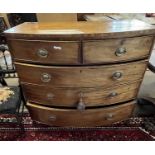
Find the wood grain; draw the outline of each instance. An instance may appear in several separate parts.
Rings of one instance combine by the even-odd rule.
[[[67,42],[63,41],[65,42],[59,41],[60,42],[52,41],[34,40],[9,40],[9,44],[11,48],[11,52],[14,56],[15,61],[17,60],[33,62],[33,63],[52,64],[77,64],[79,63],[78,59],[79,60],[78,56],[79,54],[79,42],[72,42],[74,41]],[[48,53],[46,57],[41,57],[39,54],[38,56],[38,51],[41,49],[46,50]],[[58,49],[53,49],[56,47]]]
[[[117,20],[119,21],[97,22],[62,22],[40,23],[25,23],[12,28],[4,32],[8,42],[9,48],[13,56],[21,84],[27,101],[27,105],[32,119],[49,125],[62,126],[94,126],[107,125],[126,119],[131,116],[135,103],[134,99],[136,98],[140,84],[143,78],[147,65],[153,43],[155,32],[155,26],[136,20]]]
[[[134,110],[135,101],[132,101],[125,104],[103,108],[89,109],[86,110],[81,112],[82,111],[67,109],[60,109],[50,108],[29,103],[27,105],[28,108],[31,116],[33,120],[36,120],[43,123],[54,126],[67,126],[78,127],[83,126],[81,127],[88,126],[102,126],[112,124],[112,123],[124,120],[131,116],[132,114],[133,108]]]
[[[98,66],[68,67],[49,66],[37,65],[33,65],[21,63],[15,63],[18,73],[21,82],[23,82],[43,85],[48,87],[52,86],[61,87],[101,87],[105,88],[110,87],[116,84],[120,84],[127,83],[142,79],[146,68],[147,63],[146,59],[142,61],[134,62],[130,63],[113,65],[102,66]],[[47,82],[43,82],[42,79],[44,74],[48,74],[49,75],[51,79]],[[113,75],[118,72],[121,73],[122,77],[121,78],[117,80],[113,78]]]
[[[38,85],[37,85],[22,83],[22,87],[24,91],[27,101],[30,102],[47,106],[51,106],[72,107],[77,108],[77,106],[79,102],[81,97],[80,95],[82,92],[82,98],[84,103],[86,107],[93,106],[98,106],[109,105],[121,102],[124,102],[133,99],[135,99],[140,85],[141,81],[136,81],[136,82],[123,85],[118,85],[110,87],[106,89],[100,88],[63,88],[49,87]],[[116,97],[115,94],[113,97],[112,93],[116,93]]]
[[[110,39],[94,41],[84,41],[81,46],[79,41],[70,41],[55,41],[33,40],[23,40],[19,39],[13,40],[9,40],[9,44],[10,46],[11,52],[14,56],[15,61],[34,63],[46,64],[65,65],[81,65],[83,64],[79,62],[83,62],[85,64],[97,64],[122,62],[140,59],[148,57],[150,52],[151,46],[153,42],[153,37],[134,37],[136,38],[116,39]],[[119,56],[116,55],[116,51],[120,48],[122,48],[122,47],[126,49],[126,53]],[[46,57],[42,57],[38,55],[38,51],[41,49],[46,50],[48,53]],[[60,47],[61,49],[62,50],[55,49],[52,47]],[[84,52],[80,52],[80,47],[81,49]]]
[[[101,22],[103,21],[95,22],[84,22],[86,21],[80,22],[60,22],[40,23],[25,23],[17,26],[5,31],[5,36],[10,38],[9,39],[13,38],[28,39],[35,39],[52,40],[74,40],[93,39],[116,38],[140,36],[151,35],[155,34],[155,26],[148,24],[138,20],[118,20],[120,21],[115,21]]]
[[[107,63],[122,62],[130,60],[134,60],[146,57],[148,57],[150,52],[151,46],[153,42],[153,37],[149,37],[149,36],[147,37],[137,37],[133,38],[115,39],[100,40],[94,41],[84,41],[83,46],[83,56],[84,62],[85,64],[94,63]],[[116,55],[116,51],[120,48],[125,48],[126,52],[123,54],[122,54],[119,56]]]

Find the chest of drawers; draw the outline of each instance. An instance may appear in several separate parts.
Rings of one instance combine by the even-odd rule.
[[[99,22],[75,22],[43,23],[25,23],[5,31],[10,50],[13,56],[13,58],[27,103],[28,109],[33,120],[41,122],[49,125],[60,126],[102,126],[126,119],[131,116],[136,102],[136,97],[146,69],[148,60],[153,44],[155,32],[155,27],[137,20],[123,20],[119,21]]]

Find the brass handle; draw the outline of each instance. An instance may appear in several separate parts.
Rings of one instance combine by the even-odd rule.
[[[105,118],[107,120],[112,120],[113,119],[113,115],[114,114],[110,113],[106,115]]]
[[[53,46],[53,49],[56,50],[62,50],[62,47],[60,46]]]
[[[83,101],[83,95],[84,94],[80,93],[80,99],[78,104],[77,105],[77,110],[82,111],[86,110],[85,109],[85,105]]]
[[[54,115],[50,115],[52,116],[49,116],[48,120],[51,121],[56,121],[56,116]]]
[[[38,56],[42,58],[46,58],[48,55],[48,51],[45,49],[38,49],[37,54]]]
[[[117,49],[116,48],[115,55],[117,56],[121,56],[127,52],[126,49],[127,48],[121,47]]]
[[[117,92],[113,92],[109,94],[109,97],[114,97],[118,95],[118,93]]]
[[[120,79],[123,75],[122,72],[115,72],[114,74],[113,72],[112,78],[116,80]]]
[[[50,93],[47,94],[47,99],[50,100],[52,100],[54,98],[54,94]]]
[[[47,73],[43,73],[41,76],[42,83],[43,82],[49,82],[51,79],[51,75]]]

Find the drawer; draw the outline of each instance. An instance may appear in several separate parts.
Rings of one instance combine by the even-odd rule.
[[[28,61],[35,63],[54,64],[78,64],[78,58],[79,42],[73,41],[51,41],[33,40],[9,40],[9,44],[11,48],[11,51],[14,56],[14,58],[15,60]]]
[[[148,57],[153,41],[153,37],[146,36],[146,37],[127,38],[119,39],[98,40],[96,41],[84,41],[83,44],[83,56],[84,62],[85,64],[94,63],[105,63],[120,62],[138,59],[146,57]]]
[[[120,84],[132,82],[143,78],[143,75],[145,71],[147,63],[147,61],[138,61],[140,62],[135,62],[123,64],[99,66],[72,67],[47,66],[37,65],[33,65],[21,63],[15,63],[18,74],[21,82],[36,84],[43,85],[47,87],[51,86],[62,87],[101,87],[101,86],[105,88],[107,87],[111,87],[116,84],[118,85]]]
[[[49,106],[53,106],[60,107],[58,106],[65,107],[73,107],[79,109],[85,109],[86,107],[93,106],[101,106],[114,104],[116,103],[128,101],[135,98],[137,94],[139,86],[141,82],[142,81],[136,81],[136,82],[128,84],[115,86],[112,87],[107,89],[99,88],[64,88],[48,87],[39,85],[27,84],[22,84],[22,87],[24,91],[25,96],[29,103],[30,102]]]
[[[46,124],[56,126],[99,126],[108,125],[112,123],[127,119],[128,118],[130,117],[134,108],[135,102],[136,101],[132,101],[127,103],[119,105],[101,108],[89,109],[87,109],[83,111],[79,111],[75,109],[61,109],[51,108],[43,106],[41,106],[30,103],[27,104],[28,109],[30,113],[32,119],[43,123]]]

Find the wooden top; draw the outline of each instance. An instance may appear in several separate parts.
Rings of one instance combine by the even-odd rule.
[[[121,20],[117,21],[113,21],[101,22],[102,21],[88,22],[84,21],[80,22],[58,22],[44,23],[40,23],[36,22],[30,23],[27,22],[7,30],[4,32],[6,36],[10,38],[31,39],[54,39],[63,40],[70,39],[68,40],[85,39],[99,39],[110,38],[131,37],[137,36],[150,35],[155,34],[155,26],[148,24],[138,20]]]

